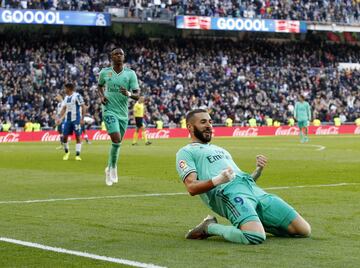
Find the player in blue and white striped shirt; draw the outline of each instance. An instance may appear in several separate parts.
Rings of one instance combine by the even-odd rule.
[[[73,134],[74,131],[76,138],[76,155],[75,160],[81,160],[80,156],[81,148],[81,135],[82,131],[81,127],[84,123],[83,117],[86,112],[86,107],[84,101],[82,97],[79,93],[75,92],[75,88],[73,84],[67,83],[65,86],[65,90],[66,96],[64,100],[64,105],[61,111],[60,116],[57,120],[57,123],[60,123],[63,118],[65,119],[63,130],[64,140],[64,146],[65,154],[62,160],[68,160],[70,155],[68,141],[68,136]]]

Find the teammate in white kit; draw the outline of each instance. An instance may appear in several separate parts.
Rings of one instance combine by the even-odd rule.
[[[59,95],[56,95],[55,99],[58,103],[57,104],[56,113],[56,117],[59,118],[60,116],[61,111],[64,105],[64,103],[62,95],[58,94]],[[56,129],[58,132],[60,136],[60,139],[61,145],[55,149],[59,149],[63,148],[63,129],[64,121],[61,121],[60,124],[56,124]]]
[[[65,90],[66,96],[64,100],[64,105],[62,109],[59,117],[57,120],[57,124],[60,124],[64,117],[65,119],[63,130],[64,140],[64,146],[65,154],[62,160],[68,160],[70,155],[68,141],[68,136],[73,134],[74,131],[76,138],[76,153],[75,160],[81,160],[80,154],[81,150],[81,137],[82,129],[81,127],[84,123],[84,115],[86,112],[86,107],[83,98],[80,94],[76,92],[73,84],[67,83],[65,86]]]
[[[91,125],[95,122],[95,120],[89,113],[85,114],[83,118],[84,122],[84,124],[82,126],[82,130],[83,140],[84,138],[87,144],[91,144],[91,143],[88,136],[87,131]],[[88,106],[86,106],[86,110],[88,110]]]

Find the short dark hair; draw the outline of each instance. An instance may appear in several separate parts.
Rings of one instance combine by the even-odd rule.
[[[75,88],[73,83],[66,83],[65,86],[65,88],[69,89],[73,91],[74,89]]]
[[[113,47],[115,48],[111,49],[110,53],[111,55],[114,51],[119,49],[123,51],[123,52],[125,56],[125,52],[122,48],[118,47]]]
[[[190,111],[186,116],[186,121],[187,123],[190,122],[190,121],[193,117],[195,114],[202,113],[206,113],[208,112],[204,109],[197,109]]]

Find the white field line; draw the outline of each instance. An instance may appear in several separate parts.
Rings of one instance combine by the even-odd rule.
[[[169,196],[186,195],[189,193],[183,192],[176,193],[164,193],[142,194],[124,195],[104,196],[82,197],[65,198],[51,199],[26,200],[18,200],[0,201],[0,204],[17,204],[38,203],[54,202],[61,201],[69,201],[86,200],[109,199],[129,198],[144,197],[154,197]],[[330,187],[348,186],[353,185],[359,185],[360,183],[338,183],[336,184],[330,184],[310,185],[288,186],[271,187],[263,188],[265,190],[277,190],[286,189],[307,188]]]
[[[147,263],[143,263],[135,261],[104,256],[78,251],[55,247],[48,246],[36,243],[29,242],[8,238],[4,237],[0,237],[0,241],[24,246],[29,247],[36,248],[49,251],[66,254],[78,256],[97,260],[103,261],[120,264],[123,264],[135,267],[150,268],[165,268],[165,267]]]
[[[327,187],[334,187],[345,186],[356,185],[360,184],[360,183],[338,183],[336,184],[331,184],[313,185],[308,185],[290,186],[285,186],[273,187],[263,188],[266,190],[275,190],[288,189],[305,188],[310,188]]]
[[[281,151],[286,151],[290,149],[294,149],[301,150],[305,148],[303,147],[315,147],[314,150],[317,151],[321,151],[327,148],[326,147],[326,146],[321,145],[303,144],[298,144],[296,145],[290,145],[278,147],[251,147],[252,151],[254,149],[268,150]],[[232,146],[228,146],[228,148],[230,147],[237,148],[239,147]],[[301,149],[300,147],[301,145]]]
[[[83,197],[65,198],[45,199],[33,200],[13,201],[0,201],[0,204],[8,204],[27,203],[37,203],[50,202],[65,201],[82,200],[86,200],[107,199],[111,199],[126,198],[147,197],[167,196],[182,195],[187,194],[183,192],[178,192],[180,193],[162,193],[142,194],[121,195],[107,196],[103,196]]]
[[[326,149],[326,147],[321,145],[311,145],[307,144],[307,146],[316,147],[317,148],[316,151],[321,151],[325,149]],[[303,145],[298,145],[301,146]]]

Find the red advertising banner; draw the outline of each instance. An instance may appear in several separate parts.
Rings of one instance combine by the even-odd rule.
[[[214,137],[243,137],[266,136],[291,136],[299,135],[299,131],[298,127],[280,126],[282,127],[267,127],[214,127]],[[0,143],[27,142],[39,142],[37,141],[46,142],[60,141],[60,137],[57,131],[42,131],[38,132],[0,132]],[[360,126],[350,125],[343,125],[338,127],[334,126],[321,126],[317,127],[311,126],[309,128],[309,134],[314,135],[329,135],[352,134],[360,135]],[[187,129],[174,128],[176,129],[147,129],[146,134],[149,139],[159,139],[180,138],[189,137]],[[88,130],[87,133],[90,140],[111,140],[106,131],[96,130]],[[125,135],[124,139],[131,139],[135,130],[136,129],[128,129]]]
[[[299,33],[300,31],[300,21],[279,20],[275,20],[275,31],[277,32],[294,33]]]

